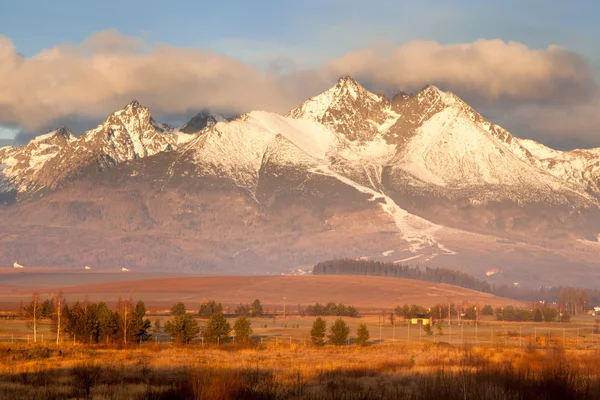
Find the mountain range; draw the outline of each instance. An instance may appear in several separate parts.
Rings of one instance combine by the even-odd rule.
[[[502,269],[499,281],[526,285],[597,284],[600,249],[600,149],[559,151],[530,140],[520,139],[487,120],[457,96],[430,85],[413,94],[399,93],[392,98],[370,92],[350,77],[343,77],[332,87],[284,115],[255,110],[231,119],[205,109],[180,129],[154,120],[149,110],[135,101],[110,115],[102,124],[78,137],[64,127],[41,136],[21,147],[0,147],[0,264],[34,265],[111,268],[173,269],[214,274],[256,274],[289,272],[333,257],[354,257],[455,268],[483,276],[488,269]]]

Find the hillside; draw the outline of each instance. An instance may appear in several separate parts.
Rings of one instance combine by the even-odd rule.
[[[132,296],[137,300],[143,300],[153,307],[168,307],[178,301],[183,301],[190,308],[196,308],[203,300],[212,299],[234,308],[241,303],[249,303],[258,298],[269,307],[282,308],[284,299],[289,310],[295,310],[298,304],[304,306],[318,302],[323,303],[333,302],[351,305],[364,309],[392,308],[400,304],[419,304],[425,306],[432,306],[439,303],[449,303],[489,304],[495,307],[519,302],[455,286],[399,278],[389,279],[381,277],[329,276],[252,276],[248,277],[228,276],[194,277],[189,276],[178,278],[142,279],[63,287],[63,292],[70,301],[86,298],[90,301],[116,301],[117,296]],[[19,301],[19,293],[14,292],[3,298],[2,302]],[[21,285],[18,291],[30,296],[30,291]],[[61,281],[57,280],[54,284],[59,287]],[[47,287],[46,292],[53,291]]]

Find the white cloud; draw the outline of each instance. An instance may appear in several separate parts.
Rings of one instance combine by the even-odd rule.
[[[479,40],[472,43],[444,45],[431,41],[416,41],[352,51],[310,70],[299,70],[289,54],[280,54],[270,62],[267,55],[260,54],[269,68],[262,68],[216,52],[149,44],[141,38],[124,36],[113,30],[94,34],[79,45],[61,45],[45,50],[30,58],[23,58],[9,39],[0,35],[0,124],[20,126],[26,130],[38,132],[52,124],[71,119],[99,120],[134,99],[149,107],[159,117],[181,115],[205,107],[236,112],[245,112],[254,109],[285,112],[328,87],[340,75],[351,75],[374,90],[415,90],[431,82],[463,96],[475,106],[496,107],[506,113],[500,120],[508,125],[529,127],[538,137],[569,134],[580,140],[600,141],[591,135],[598,125],[596,107],[590,102],[598,92],[592,69],[581,57],[560,47],[550,46],[544,49],[532,49],[520,43],[497,40]]]

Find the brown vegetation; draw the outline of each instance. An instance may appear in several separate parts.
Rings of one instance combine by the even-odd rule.
[[[596,399],[600,394],[600,355],[595,351],[566,351],[559,347],[526,351],[505,348],[456,346],[440,343],[361,347],[356,346],[315,348],[278,343],[253,349],[233,346],[197,346],[175,347],[163,344],[149,344],[126,348],[70,346],[16,346],[0,345],[0,399],[56,399],[79,398],[110,399],[330,399],[521,399]]]

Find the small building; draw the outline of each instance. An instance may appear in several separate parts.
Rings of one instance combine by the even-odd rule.
[[[416,315],[412,317],[411,318],[411,324],[414,325],[430,325],[431,323],[431,317],[428,317],[424,315]]]
[[[17,268],[20,269],[24,268],[23,266],[19,264],[15,261],[13,265],[13,268]]]

